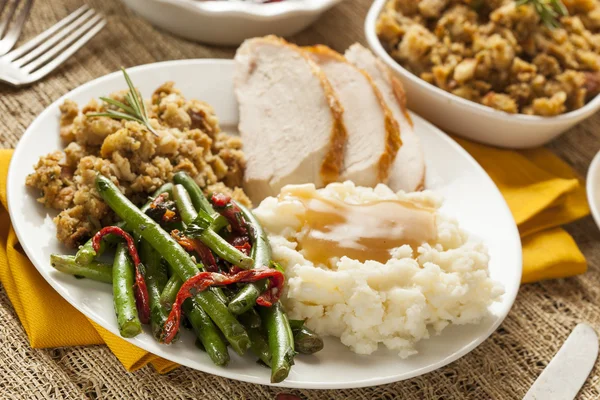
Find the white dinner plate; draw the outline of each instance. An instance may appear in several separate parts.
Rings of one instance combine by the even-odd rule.
[[[586,187],[587,197],[591,213],[598,227],[600,228],[600,152],[598,152],[589,167],[586,179]]]
[[[482,342],[498,327],[511,308],[519,287],[522,260],[519,234],[510,212],[499,191],[481,167],[453,140],[420,117],[413,115],[416,131],[422,140],[427,162],[427,188],[434,189],[445,197],[443,211],[456,217],[463,227],[486,242],[491,256],[489,267],[492,278],[502,283],[506,291],[501,301],[491,306],[489,316],[477,325],[451,326],[440,335],[419,342],[417,355],[402,360],[393,352],[382,349],[369,356],[355,355],[334,338],[326,338],[325,349],[314,356],[299,356],[288,378],[280,386],[302,388],[347,388],[377,385],[407,379],[439,368],[463,356]],[[56,240],[52,217],[57,214],[36,202],[37,192],[26,188],[24,182],[39,157],[62,146],[59,136],[59,106],[67,98],[83,105],[92,99],[126,88],[122,73],[116,72],[83,85],[52,104],[30,125],[16,148],[9,170],[8,185],[8,201],[11,218],[22,247],[41,274],[66,300],[92,320],[118,336],[118,330],[112,302],[111,286],[89,280],[79,280],[54,270],[49,263],[50,254],[68,251]],[[186,97],[204,100],[213,105],[224,129],[235,129],[238,119],[238,109],[232,86],[233,62],[226,60],[187,60],[158,63],[129,69],[133,81],[145,97],[149,97],[154,89],[165,81],[174,80]],[[143,334],[127,341],[154,354],[192,368],[229,378],[261,384],[269,384],[269,371],[258,365],[252,356],[240,357],[234,354],[228,367],[214,367],[207,355],[195,348],[192,334],[185,331],[178,343],[168,346],[158,344],[147,326]]]

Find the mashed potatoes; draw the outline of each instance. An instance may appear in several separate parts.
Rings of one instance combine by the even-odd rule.
[[[404,358],[416,353],[415,343],[430,336],[430,332],[438,333],[451,323],[459,324],[476,323],[487,313],[487,307],[503,295],[503,287],[488,276],[488,256],[485,245],[468,239],[468,234],[460,229],[456,221],[437,212],[440,202],[431,192],[409,193],[393,193],[386,185],[378,185],[375,189],[356,187],[350,182],[329,184],[325,189],[315,190],[313,185],[296,186],[286,194],[284,189],[278,198],[270,197],[264,200],[254,212],[268,233],[273,250],[273,258],[285,268],[288,283],[282,298],[291,319],[306,319],[307,326],[320,334],[339,337],[344,344],[358,354],[371,354],[381,343]],[[435,228],[437,239],[419,245],[415,252],[411,246],[405,245],[392,249],[386,263],[369,260],[363,262],[345,257],[316,261],[305,258],[306,252],[301,246],[307,234],[307,206],[301,197],[316,195],[349,204],[371,204],[378,201],[397,200],[432,210],[435,215]],[[301,193],[300,197],[289,193]]]

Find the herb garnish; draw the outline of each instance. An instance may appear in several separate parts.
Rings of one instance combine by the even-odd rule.
[[[560,26],[559,18],[562,16],[568,16],[568,10],[562,2],[561,0],[517,0],[515,4],[518,7],[522,5],[532,4],[544,24],[551,29],[556,28]]]
[[[107,117],[115,119],[121,119],[135,121],[143,125],[152,133],[157,136],[159,135],[152,126],[148,117],[145,103],[137,91],[125,69],[122,67],[121,69],[123,73],[129,89],[129,91],[125,97],[126,104],[110,98],[104,97],[100,97],[101,100],[109,104],[117,107],[124,111],[109,109],[104,113],[91,113],[85,115],[89,117]]]

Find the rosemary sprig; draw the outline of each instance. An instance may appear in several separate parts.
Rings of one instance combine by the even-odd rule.
[[[128,93],[125,97],[126,104],[110,98],[104,97],[100,97],[101,100],[122,110],[120,111],[109,109],[104,113],[91,113],[85,115],[89,117],[107,117],[115,119],[121,119],[135,121],[143,125],[152,133],[157,136],[159,136],[150,123],[144,101],[138,93],[125,69],[122,67],[121,69],[129,89]]]
[[[567,9],[561,0],[516,0],[516,7],[527,4],[532,4],[544,24],[550,29],[556,28],[560,26],[559,18],[562,16],[569,16]]]

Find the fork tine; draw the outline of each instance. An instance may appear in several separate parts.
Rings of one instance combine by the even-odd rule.
[[[4,13],[1,20],[0,21],[0,38],[2,37],[9,23],[9,22],[17,9],[18,6],[20,2],[20,0],[15,0],[12,5],[12,7],[8,12]]]
[[[22,8],[19,14],[16,18],[12,23],[10,28],[2,40],[0,44],[0,55],[2,55],[9,51],[14,45],[18,39],[20,35],[26,19],[30,11],[33,4],[33,0],[26,0],[25,4]]]
[[[71,56],[97,34],[106,24],[106,20],[99,15],[94,21],[95,25],[90,29],[86,27],[87,32],[68,47],[53,60],[44,65],[36,71],[31,74],[31,77],[35,80],[40,79],[55,69]],[[61,50],[53,51],[59,47],[64,47],[66,46],[58,46],[50,52],[58,53]],[[71,36],[75,35],[74,38],[78,37],[81,33],[76,32]],[[62,43],[68,42],[67,44],[71,42],[70,37]],[[36,69],[34,68],[28,71],[32,71]]]
[[[8,1],[9,0],[0,0],[0,14],[2,14],[2,12],[3,12],[6,5]]]
[[[95,14],[94,10],[90,9],[70,24],[65,27],[60,31],[37,47],[22,57],[13,61],[14,65],[19,67],[25,65],[45,53],[49,49],[50,49],[62,39],[78,27]]]
[[[14,50],[4,56],[3,58],[8,61],[14,60],[26,54],[49,38],[65,26],[69,24],[76,19],[90,8],[84,5],[48,29],[26,43]]]
[[[103,19],[102,15],[96,15],[55,46],[30,63],[23,66],[22,70],[28,73],[31,73],[49,61],[57,55],[74,41]]]

